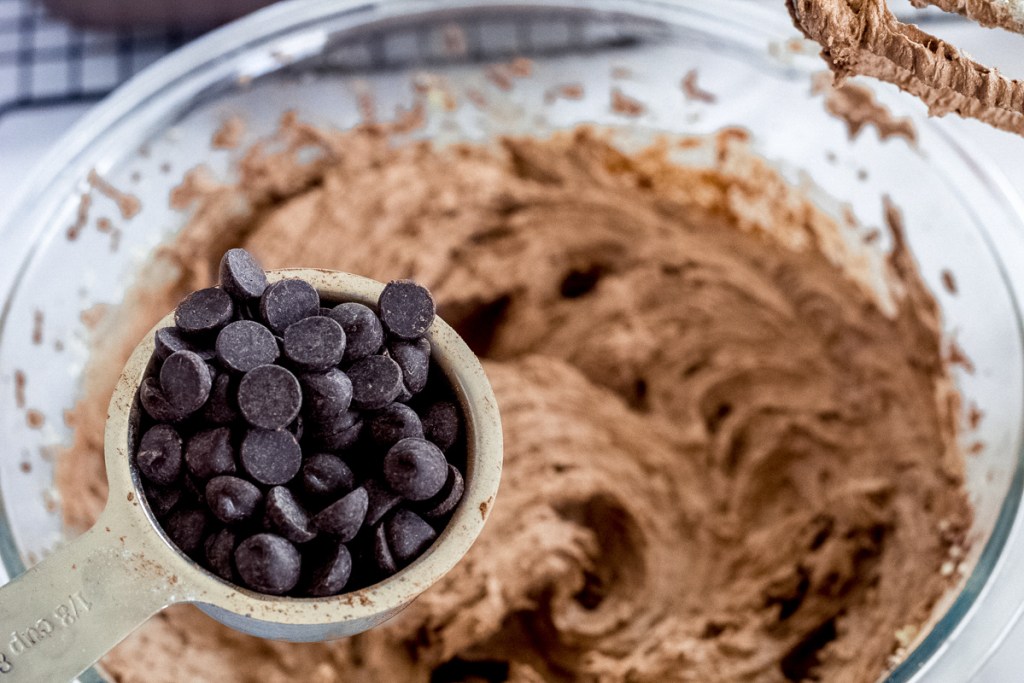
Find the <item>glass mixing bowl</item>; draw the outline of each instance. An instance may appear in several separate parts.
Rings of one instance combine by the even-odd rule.
[[[186,169],[202,162],[224,176],[240,153],[211,149],[210,138],[227,116],[244,115],[248,141],[271,132],[284,111],[296,109],[306,121],[343,128],[357,124],[368,91],[382,116],[412,102],[411,78],[424,71],[444,77],[459,102],[433,101],[428,126],[417,134],[439,140],[482,139],[501,132],[532,132],[592,122],[634,130],[702,133],[733,125],[750,130],[753,147],[798,185],[812,179],[823,205],[841,215],[845,202],[864,225],[883,225],[881,197],[888,194],[902,210],[912,250],[942,309],[945,328],[973,362],[973,372],[959,365],[953,373],[967,405],[974,404],[986,415],[977,430],[964,432],[965,448],[985,444],[967,463],[968,488],[977,513],[970,552],[963,562],[961,583],[942,603],[889,680],[963,680],[1001,635],[1024,596],[1000,578],[1010,573],[1022,480],[1021,433],[1024,369],[1019,297],[1024,287],[1024,240],[1024,205],[987,162],[965,148],[969,136],[959,121],[929,119],[921,103],[884,86],[870,85],[895,113],[912,118],[920,140],[916,148],[899,139],[880,142],[872,130],[850,141],[843,123],[826,114],[820,98],[811,93],[811,75],[824,65],[796,36],[780,1],[767,8],[738,0],[663,2],[631,0],[492,1],[406,0],[366,3],[315,0],[278,5],[204,37],[150,68],[100,105],[63,137],[10,205],[0,231],[0,410],[5,446],[0,463],[0,554],[8,573],[17,573],[46,553],[62,536],[58,499],[52,489],[53,456],[71,436],[62,416],[78,396],[87,354],[89,308],[120,302],[148,254],[188,220],[168,206],[168,194]],[[68,238],[91,170],[142,199],[142,212],[132,220],[121,220],[114,200],[97,193],[77,240]],[[485,67],[518,55],[533,59],[533,73],[507,89]],[[695,68],[701,86],[715,94],[714,102],[684,98],[679,79]],[[613,88],[645,104],[643,115],[628,118],[609,104]],[[545,98],[551,87],[578,82],[584,89],[580,99]],[[956,295],[942,285],[946,269],[957,279]],[[97,230],[98,216],[112,222]],[[103,680],[96,670],[84,678]]]

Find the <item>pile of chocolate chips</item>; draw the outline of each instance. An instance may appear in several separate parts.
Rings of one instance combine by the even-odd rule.
[[[139,391],[142,414],[135,460],[149,504],[169,537],[182,551],[224,579],[267,594],[323,597],[364,587],[394,574],[423,553],[446,525],[464,492],[465,447],[461,415],[448,381],[432,361],[430,344],[424,337],[436,314],[429,291],[410,281],[392,281],[382,292],[376,310],[358,303],[324,302],[310,283],[292,278],[269,284],[261,266],[243,249],[225,253],[220,268],[221,286],[196,291],[182,301],[175,312],[175,325],[156,331],[154,356]]]

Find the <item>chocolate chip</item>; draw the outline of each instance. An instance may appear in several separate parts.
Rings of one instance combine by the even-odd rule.
[[[259,366],[272,363],[278,358],[278,345],[273,333],[262,324],[249,320],[240,320],[227,325],[218,334],[215,347],[218,361],[227,369],[239,373],[247,373]]]
[[[342,543],[347,543],[355,537],[362,525],[366,515],[368,503],[367,492],[360,486],[334,503],[328,506],[314,516],[313,523],[320,531],[335,536]]]
[[[456,441],[460,430],[460,420],[459,411],[455,404],[448,401],[440,401],[429,406],[422,416],[422,421],[425,437],[436,445],[443,451],[449,450]]]
[[[460,501],[464,493],[464,480],[460,471],[452,465],[448,464],[448,480],[440,492],[433,498],[424,503],[424,510],[420,514],[428,520],[438,520],[453,511]]]
[[[400,403],[407,403],[413,398],[413,394],[408,390],[403,382],[400,386],[400,390],[398,394],[395,399],[395,402]]]
[[[219,427],[199,432],[190,438],[187,445],[185,455],[186,466],[191,474],[201,480],[205,480],[220,475],[232,474],[236,473],[235,454],[234,449],[231,443],[231,434],[229,429],[225,427]]]
[[[154,355],[158,360],[162,361],[172,354],[178,351],[196,351],[195,347],[184,335],[180,330],[175,327],[168,327],[157,330],[154,336]]]
[[[383,524],[374,531],[373,548],[373,555],[375,563],[380,571],[386,576],[391,576],[397,572],[398,568],[387,542],[387,533]]]
[[[196,508],[178,508],[170,513],[163,525],[164,530],[177,547],[187,555],[193,555],[200,549],[208,523],[208,516],[203,510]]]
[[[337,368],[332,368],[323,373],[305,374],[299,377],[303,392],[303,403],[307,415],[319,425],[328,426],[348,410],[352,399],[352,383],[346,374]]]
[[[357,361],[349,368],[348,375],[353,387],[353,404],[359,409],[380,409],[393,402],[399,394],[402,384],[402,376],[401,369],[395,361],[384,356],[372,355]]]
[[[221,287],[229,294],[242,301],[254,300],[261,297],[268,285],[266,274],[254,257],[243,249],[235,248],[226,252],[222,258],[219,271]]]
[[[284,484],[291,480],[299,471],[302,459],[301,449],[294,436],[287,431],[254,429],[247,433],[241,445],[241,461],[243,469],[256,481],[269,486]]]
[[[185,415],[191,414],[203,406],[209,396],[212,385],[212,378],[204,360],[196,353],[189,351],[179,351],[172,354],[164,361],[159,374],[161,387],[166,400],[175,409]]]
[[[364,481],[363,488],[367,491],[368,504],[365,524],[370,527],[376,527],[387,514],[401,503],[402,498],[383,483],[371,478]]]
[[[363,423],[358,413],[351,411],[342,415],[331,425],[320,427],[310,433],[310,441],[322,450],[337,452],[345,451],[357,444],[363,430]]]
[[[237,404],[237,384],[228,374],[220,374],[213,382],[209,398],[201,414],[202,418],[210,423],[218,425],[229,425],[238,419],[240,415]]]
[[[400,566],[404,566],[422,554],[436,539],[437,535],[433,528],[421,518],[410,510],[399,509],[385,525],[387,544],[396,563]]]
[[[439,493],[446,482],[448,474],[448,464],[439,448],[425,439],[407,438],[397,442],[388,452],[383,461],[383,473],[388,484],[395,492],[412,501],[421,501],[429,499]]]
[[[148,377],[142,381],[139,392],[139,399],[145,412],[153,419],[159,422],[177,422],[186,416],[168,401],[156,378]]]
[[[333,550],[329,553],[324,561],[313,572],[308,593],[312,597],[325,597],[335,595],[342,592],[349,580],[352,569],[352,559],[349,549],[339,542]]]
[[[239,545],[235,552],[235,565],[239,575],[245,584],[256,591],[269,594],[281,595],[293,589],[299,580],[301,572],[301,557],[299,551],[286,539],[270,533],[261,533],[248,538]]]
[[[159,486],[147,483],[143,485],[147,501],[154,514],[159,518],[163,518],[178,504],[182,497],[182,490],[178,485],[164,486]]]
[[[411,340],[423,336],[429,328],[435,316],[435,305],[432,297],[427,289],[409,280],[391,281],[382,291],[378,303],[381,321],[389,333],[401,339]]]
[[[286,358],[304,371],[324,371],[339,364],[343,357],[346,344],[345,332],[337,322],[327,317],[316,316],[306,318],[290,325],[284,332],[283,352]]]
[[[234,580],[233,556],[239,539],[232,529],[224,528],[219,531],[208,536],[204,544],[205,557],[209,566],[215,574],[228,581]]]
[[[184,299],[178,306],[175,312],[175,322],[177,327],[186,334],[195,336],[204,335],[210,335],[229,323],[233,319],[235,310],[234,304],[230,296],[224,291],[218,288],[212,287],[193,292]]]
[[[205,499],[210,510],[218,519],[227,524],[239,523],[248,519],[254,514],[263,497],[260,489],[250,482],[234,476],[218,476],[213,478],[207,483],[205,491]]]
[[[340,324],[346,334],[346,346],[343,360],[348,363],[376,353],[382,346],[384,339],[384,332],[379,319],[372,309],[359,303],[350,302],[339,304],[325,314]]]
[[[156,425],[148,430],[142,437],[136,457],[136,465],[143,476],[149,481],[158,485],[171,485],[179,478],[182,468],[182,440],[176,431],[168,425]]]
[[[295,499],[291,491],[283,486],[276,486],[267,493],[265,509],[265,517],[271,529],[290,541],[299,544],[309,542],[317,536],[317,530],[313,525],[309,514]]]
[[[262,365],[247,373],[240,382],[238,394],[238,402],[241,413],[251,425],[268,430],[282,429],[292,422],[299,413],[302,403],[302,392],[298,381],[294,375],[285,368],[275,365]]]
[[[394,403],[378,411],[374,412],[367,422],[370,439],[375,445],[384,449],[388,449],[397,442],[405,438],[423,438],[424,434],[419,417],[414,410],[401,403]]]
[[[335,455],[327,453],[318,453],[304,460],[302,467],[302,483],[303,489],[308,495],[321,498],[332,495],[339,495],[349,492],[355,485],[355,477],[351,469],[342,459]]]
[[[395,341],[389,344],[389,353],[402,370],[403,381],[407,390],[412,394],[418,393],[424,389],[427,383],[430,364],[431,347],[429,341],[425,339],[420,339],[414,342]]]
[[[274,333],[281,334],[292,324],[308,317],[318,315],[320,306],[318,293],[311,285],[304,281],[296,279],[285,279],[269,285],[261,298],[260,310],[264,321]]]

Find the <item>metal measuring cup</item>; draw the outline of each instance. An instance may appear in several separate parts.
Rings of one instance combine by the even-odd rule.
[[[367,588],[326,598],[294,598],[261,594],[230,584],[196,564],[171,543],[145,500],[133,458],[140,409],[136,397],[154,349],[152,332],[133,351],[113,393],[105,429],[105,462],[110,494],[104,511],[91,529],[0,589],[0,680],[38,683],[71,680],[157,612],[175,603],[192,603],[228,627],[259,637],[300,642],[330,640],[366,631],[393,616],[455,566],[480,533],[496,496],[502,465],[502,434],[498,409],[491,387],[476,356],[450,326],[437,317],[428,332],[432,355],[453,386],[464,413],[467,444],[467,466],[464,496],[448,525],[423,555],[392,577]],[[376,304],[384,285],[373,280],[332,270],[288,269],[268,272],[270,282],[286,278],[306,279],[327,300]],[[158,323],[154,330],[173,324],[173,312]]]

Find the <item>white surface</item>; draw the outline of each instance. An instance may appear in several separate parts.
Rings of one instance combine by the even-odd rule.
[[[30,167],[49,147],[88,107],[75,106],[44,110],[34,110],[9,115],[0,120],[0,198],[9,198]],[[987,64],[996,65],[1007,75],[1024,78],[1024,37],[983,29],[959,22],[943,23],[927,25],[926,30],[935,33]],[[971,137],[963,143],[992,158],[1014,185],[1024,192],[1024,138],[994,130],[983,124],[972,122],[964,128]],[[985,682],[1024,681],[1024,624],[1019,623],[999,645],[993,644],[995,652],[982,669],[976,672],[972,680]],[[4,237],[0,234],[0,268],[12,266],[4,261]],[[892,7],[906,7],[906,0],[893,0]],[[1024,605],[1008,605],[1004,608],[1020,612]],[[779,4],[781,12],[782,0],[760,0]]]

